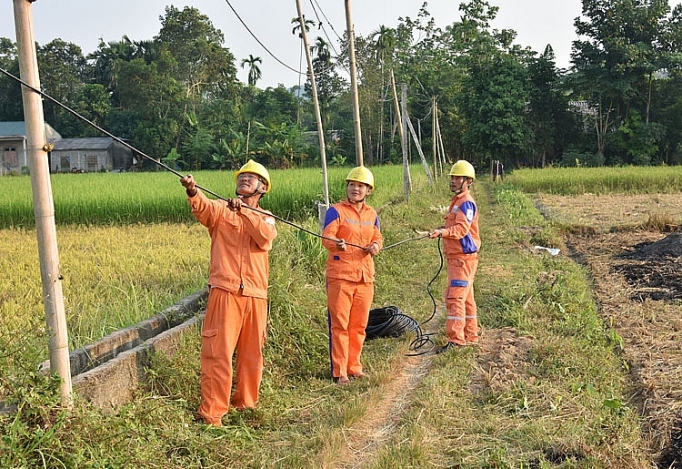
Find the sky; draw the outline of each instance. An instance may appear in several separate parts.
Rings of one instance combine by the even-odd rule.
[[[291,18],[298,16],[294,0],[140,0],[118,0],[114,3],[89,0],[38,0],[32,3],[34,34],[38,44],[43,45],[57,38],[79,45],[85,55],[96,50],[101,38],[104,42],[119,41],[125,34],[133,41],[150,40],[159,32],[165,7],[171,4],[181,10],[187,5],[192,6],[208,17],[216,28],[221,30],[225,37],[224,44],[235,56],[239,80],[246,82],[248,68],[241,68],[241,60],[251,55],[261,58],[262,79],[257,83],[260,88],[282,84],[288,87],[298,84],[300,65],[300,38],[292,33]],[[497,18],[492,24],[493,29],[513,29],[518,33],[515,43],[541,53],[549,43],[554,50],[557,67],[568,68],[572,41],[577,39],[573,22],[581,13],[582,0],[489,0],[490,4],[499,7]],[[394,27],[405,17],[416,19],[423,0],[300,0],[305,18],[322,21],[323,29],[312,28],[307,38],[311,44],[318,35],[333,42],[338,51],[338,39],[346,29],[346,2],[350,8],[356,36],[366,36],[381,26]],[[435,19],[437,26],[442,28],[460,20],[459,0],[428,0],[427,9]],[[16,41],[13,1],[0,1],[0,36]],[[671,1],[671,6],[681,2]],[[305,73],[305,57],[302,64]]]

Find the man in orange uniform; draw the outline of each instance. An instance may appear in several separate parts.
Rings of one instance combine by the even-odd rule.
[[[330,340],[331,376],[338,384],[345,385],[349,384],[349,377],[366,378],[360,359],[374,291],[374,267],[373,256],[377,255],[383,243],[378,216],[375,210],[364,202],[374,187],[374,178],[370,170],[361,166],[351,170],[346,179],[347,189],[347,199],[330,207],[326,214],[324,226],[322,244],[329,252],[326,265],[327,288]]]
[[[193,215],[203,225],[207,227],[211,238],[211,250],[209,276],[209,293],[202,333],[201,364],[201,402],[196,419],[208,425],[220,426],[222,417],[228,412],[230,405],[238,409],[254,408],[257,403],[263,368],[262,350],[265,339],[267,319],[267,295],[269,268],[268,253],[277,234],[274,218],[258,206],[260,198],[271,189],[269,173],[260,163],[250,160],[235,173],[236,197],[226,201],[209,199],[196,186],[191,174],[179,180],[186,190]],[[232,357],[236,350],[236,392],[231,396],[233,372]],[[259,210],[251,210],[243,205]]]
[[[477,306],[475,301],[473,285],[478,263],[478,254],[481,244],[479,233],[477,206],[469,190],[475,178],[475,170],[469,162],[460,159],[452,167],[450,173],[450,190],[455,194],[450,204],[444,227],[432,230],[429,234],[429,238],[442,238],[448,273],[448,285],[445,297],[447,311],[446,326],[447,344],[437,350],[436,353],[442,353],[468,343],[475,344],[479,341],[477,315]]]

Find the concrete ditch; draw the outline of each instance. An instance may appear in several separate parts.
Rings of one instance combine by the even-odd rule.
[[[114,411],[131,400],[135,391],[146,378],[146,370],[149,365],[151,353],[160,353],[170,356],[176,351],[183,334],[195,327],[199,327],[203,321],[207,290],[202,290],[191,295],[156,315],[138,324],[113,333],[94,343],[74,351],[70,355],[70,362],[74,395],[106,411]],[[45,371],[49,371],[49,361],[42,364]]]

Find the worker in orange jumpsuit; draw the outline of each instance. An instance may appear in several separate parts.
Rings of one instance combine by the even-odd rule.
[[[209,199],[196,186],[192,174],[181,178],[180,182],[185,187],[193,215],[203,225],[207,227],[211,238],[209,278],[209,293],[202,333],[201,360],[201,403],[197,413],[197,420],[208,425],[221,426],[221,419],[228,411],[231,405],[238,409],[254,408],[257,404],[263,369],[263,347],[266,333],[267,315],[267,297],[269,266],[268,253],[277,234],[273,217],[259,206],[260,197],[271,190],[270,176],[266,168],[250,159],[235,174],[237,196],[226,201]],[[233,373],[232,358],[236,351],[236,391],[231,395]]]
[[[331,376],[340,385],[350,384],[349,377],[366,378],[361,361],[361,354],[366,334],[365,330],[369,319],[369,312],[374,293],[374,264],[373,257],[379,253],[383,243],[378,216],[375,210],[364,202],[374,187],[374,177],[369,169],[361,166],[351,170],[346,179],[346,200],[330,207],[326,213],[322,238],[323,246],[329,251],[326,266],[326,274],[330,344]]]
[[[447,344],[437,349],[435,353],[442,353],[460,346],[478,343],[479,335],[477,316],[477,307],[474,296],[474,279],[478,264],[478,255],[481,244],[479,233],[477,206],[470,192],[470,187],[475,179],[475,171],[473,166],[465,160],[459,160],[451,167],[449,187],[454,194],[450,204],[444,227],[429,231],[429,238],[442,238],[448,273],[448,285],[445,298],[447,312],[446,325]]]

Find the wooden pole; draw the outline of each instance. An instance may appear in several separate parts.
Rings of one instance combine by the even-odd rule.
[[[50,366],[52,374],[57,374],[61,379],[60,389],[62,404],[69,408],[72,408],[72,387],[66,321],[58,253],[54,209],[49,172],[48,153],[50,146],[46,141],[44,117],[41,95],[22,87],[22,95],[27,136],[30,175],[32,186],[35,222],[37,235],[46,323],[50,334],[49,342]],[[36,89],[40,89],[32,16],[32,0],[14,0],[15,27],[19,54],[20,78],[26,83]]]
[[[403,115],[414,141],[419,155],[426,172],[430,186],[433,186],[433,182],[432,175],[425,157],[421,147],[421,143],[416,134],[408,114],[405,112]]]
[[[296,0],[297,9],[299,17],[299,21],[301,26],[301,32],[306,55],[309,76],[311,84],[312,96],[313,100],[318,132],[318,139],[319,143],[323,177],[323,186],[324,204],[318,205],[318,219],[322,230],[327,208],[328,208],[330,203],[329,199],[328,180],[326,158],[326,153],[324,131],[322,123],[318,97],[312,61],[310,53],[305,25],[305,21],[300,0]]]
[[[393,98],[394,109],[396,114],[398,125],[400,140],[403,141],[403,137],[404,131],[402,124],[401,111],[397,93],[395,77],[392,68],[390,72],[391,76],[391,82]]]
[[[354,29],[352,20],[352,16],[350,0],[345,0],[345,6],[347,26],[347,32],[349,44],[349,54],[350,72],[353,107],[353,115],[355,134],[355,138],[356,160],[357,166],[363,166],[363,150],[361,128],[360,121],[359,102],[357,82],[357,74],[354,41]]]
[[[402,112],[401,113],[401,136],[403,159],[404,187],[404,195],[405,201],[409,201],[409,194],[411,190],[411,181],[409,169],[408,150],[407,123],[406,114],[407,116],[407,86],[404,82],[401,87]]]
[[[432,98],[432,148],[433,160],[434,178],[437,179],[439,173],[437,157],[437,144],[436,121],[436,116],[437,110],[436,99],[434,95]]]

